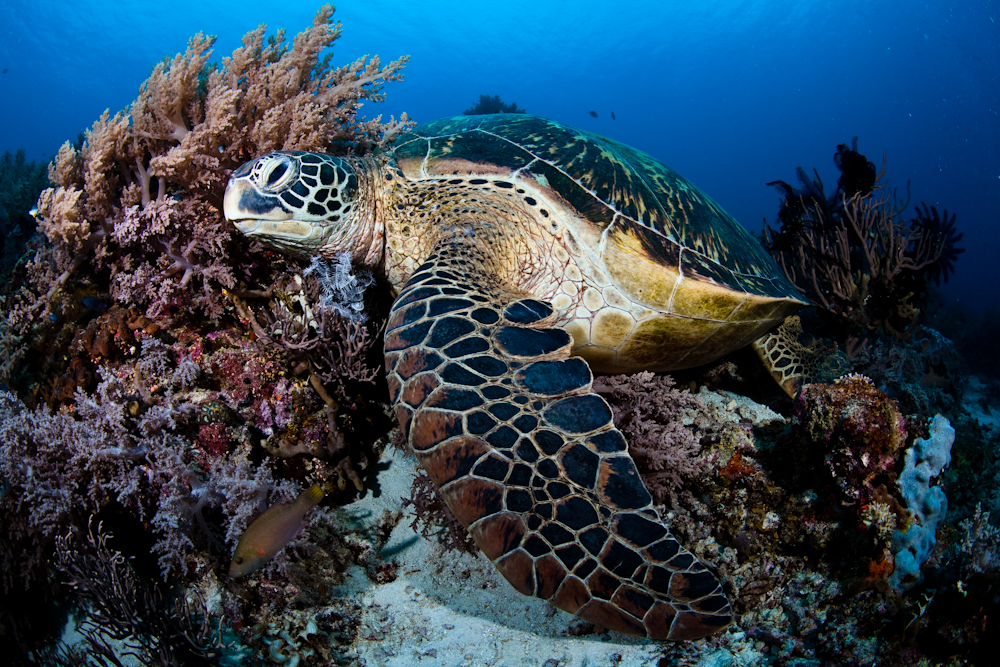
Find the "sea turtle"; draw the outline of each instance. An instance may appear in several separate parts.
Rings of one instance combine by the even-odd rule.
[[[733,612],[717,578],[675,539],[653,505],[606,402],[592,388],[592,371],[671,370],[699,365],[755,340],[805,303],[758,243],[722,208],[673,170],[632,147],[543,118],[517,114],[445,118],[413,129],[382,154],[371,157],[338,157],[306,152],[271,152],[234,171],[223,200],[225,214],[242,232],[288,253],[331,258],[349,250],[357,263],[376,270],[397,293],[385,332],[384,353],[391,402],[409,444],[450,508],[512,587],[603,627],[654,639],[688,640],[716,632],[730,624]]]

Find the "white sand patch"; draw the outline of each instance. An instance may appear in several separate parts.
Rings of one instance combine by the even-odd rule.
[[[981,381],[976,375],[970,375],[964,389],[962,398],[963,410],[985,428],[993,430],[1000,428],[1000,408],[989,403],[988,386]]]
[[[398,579],[386,585],[374,585],[359,568],[354,568],[345,587],[363,605],[362,628],[353,653],[362,664],[391,667],[409,665],[487,666],[491,665],[581,667],[588,665],[656,665],[663,644],[619,634],[570,636],[567,631],[574,617],[556,609],[540,599],[527,597],[512,589],[482,554],[476,556],[448,551],[416,534],[409,526],[413,514],[407,513],[393,532],[382,554],[398,563]],[[370,495],[340,510],[361,521],[375,521],[384,510],[395,511],[401,507],[400,498],[408,496],[418,466],[414,458],[397,455],[379,477],[382,493],[378,499]]]

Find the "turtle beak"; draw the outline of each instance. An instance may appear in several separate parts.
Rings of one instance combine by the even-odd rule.
[[[232,221],[235,227],[242,233],[249,236],[258,231],[263,221],[250,219],[248,220],[234,220]]]
[[[295,220],[292,212],[285,208],[278,197],[261,193],[253,184],[244,178],[233,177],[227,186],[223,202],[223,211],[226,218],[244,235],[257,238],[267,244],[291,252],[308,253],[309,242],[317,233],[318,228],[306,222]]]
[[[245,178],[232,177],[228,183],[223,202],[223,213],[242,233],[250,235],[258,231],[265,221],[278,222],[290,220],[292,216],[281,204],[277,197],[262,194]]]

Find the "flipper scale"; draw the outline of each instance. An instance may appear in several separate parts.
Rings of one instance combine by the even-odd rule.
[[[592,374],[584,361],[570,356],[572,340],[565,331],[548,327],[552,305],[506,287],[468,245],[442,242],[404,287],[394,305],[386,332],[386,367],[394,408],[408,442],[448,505],[486,555],[516,590],[548,600],[551,604],[606,628],[653,639],[689,640],[714,633],[732,621],[731,608],[716,577],[679,544],[656,513],[604,399],[592,391]]]

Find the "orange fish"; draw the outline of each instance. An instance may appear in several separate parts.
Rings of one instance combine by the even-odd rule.
[[[291,504],[279,504],[269,508],[263,514],[250,524],[239,540],[230,565],[229,576],[233,578],[243,577],[260,568],[272,558],[292,539],[301,531],[304,525],[303,518],[306,513],[318,504],[324,495],[319,486],[313,485],[301,493],[299,497]]]

